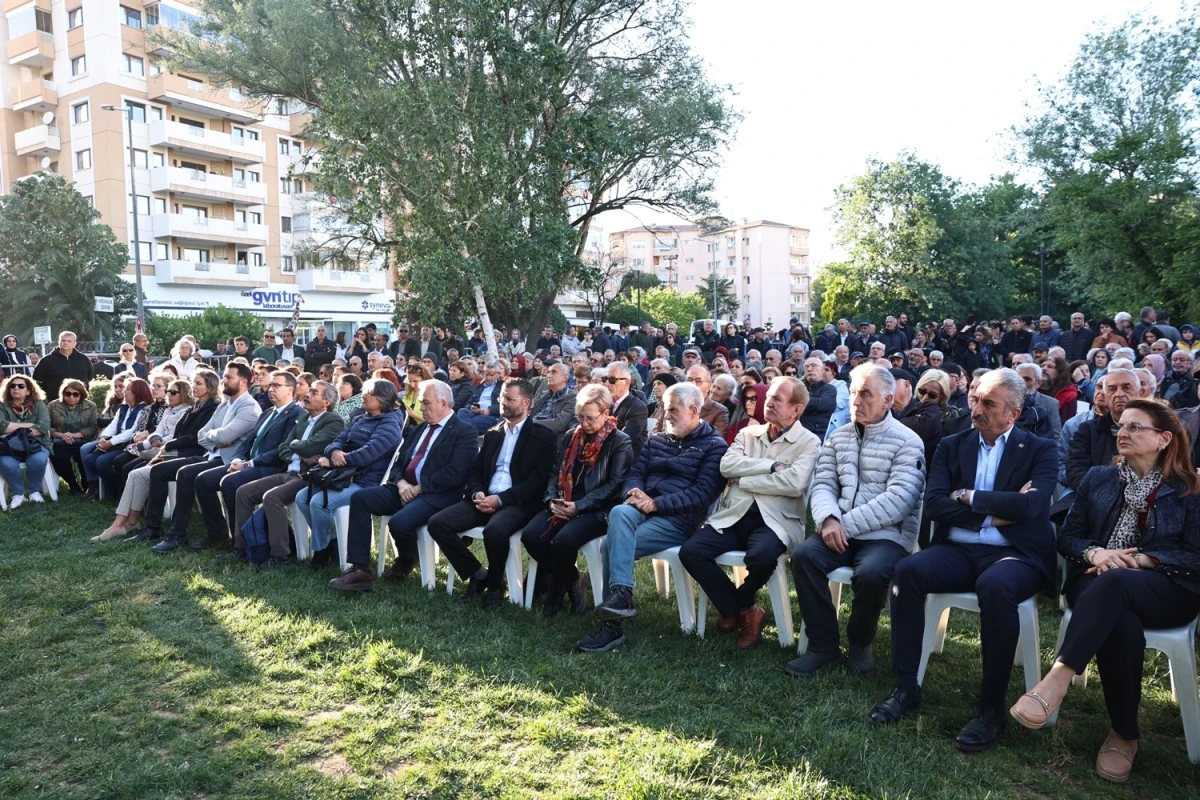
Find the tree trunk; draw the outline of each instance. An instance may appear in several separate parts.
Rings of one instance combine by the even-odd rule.
[[[488,361],[497,361],[499,356],[493,329],[481,284],[475,283],[473,287],[477,315],[482,326],[487,344]]]

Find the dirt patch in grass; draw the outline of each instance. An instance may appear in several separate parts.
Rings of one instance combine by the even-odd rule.
[[[303,718],[303,722],[307,725],[317,725],[329,721],[338,719],[345,714],[350,713],[363,713],[367,709],[357,704],[350,704],[339,710],[326,710],[309,714]]]
[[[344,756],[337,753],[314,756],[301,762],[302,765],[310,766],[322,774],[331,777],[343,777],[355,774],[354,770]]]

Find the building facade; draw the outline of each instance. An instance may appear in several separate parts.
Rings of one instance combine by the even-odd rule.
[[[43,169],[63,175],[91,200],[117,237],[130,245],[129,279],[133,281],[135,249],[140,256],[146,308],[156,313],[187,314],[220,304],[261,314],[268,326],[289,320],[298,295],[301,299],[301,335],[323,322],[333,331],[350,330],[371,320],[383,330],[390,328],[394,298],[391,275],[376,262],[362,271],[323,260],[314,246],[331,215],[328,199],[315,197],[303,169],[309,146],[301,134],[309,118],[301,106],[286,100],[251,102],[234,87],[216,86],[203,75],[167,71],[155,31],[186,31],[197,18],[189,3],[97,0],[4,0],[0,31],[6,49],[0,69],[0,190],[7,194],[13,182]]]
[[[766,220],[744,220],[716,232],[704,233],[695,225],[648,226],[613,232],[609,238],[609,258],[622,263],[625,269],[655,273],[664,286],[682,293],[696,292],[707,276],[714,275],[732,280],[740,305],[735,319],[752,325],[779,328],[794,316],[807,326],[811,321],[808,229]]]

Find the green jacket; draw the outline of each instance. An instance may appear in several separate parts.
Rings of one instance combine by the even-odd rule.
[[[49,414],[51,430],[62,433],[80,433],[83,439],[89,441],[95,439],[99,431],[97,406],[91,400],[83,399],[76,408],[79,416],[78,425],[68,427],[67,422],[68,407],[60,399],[49,402]]]
[[[21,423],[32,422],[34,427],[42,433],[42,437],[35,437],[46,447],[49,443],[49,433],[51,429],[49,412],[46,402],[38,400],[34,402],[32,408],[23,413],[18,413],[7,403],[0,404],[0,420],[6,428],[8,423]]]
[[[299,417],[286,441],[280,445],[278,452],[280,460],[286,464],[296,454],[303,458],[322,454],[327,446],[332,443],[345,428],[345,421],[333,410],[325,412],[318,420],[308,440],[300,441],[311,418],[306,412]]]

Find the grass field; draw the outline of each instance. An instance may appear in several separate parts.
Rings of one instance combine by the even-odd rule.
[[[156,556],[143,546],[86,542],[109,521],[108,508],[65,497],[58,503],[17,509],[0,520],[0,797],[103,798],[744,798],[1193,797],[1200,791],[1200,768],[1187,761],[1178,709],[1171,700],[1165,658],[1148,658],[1142,746],[1130,785],[1116,788],[1093,775],[1093,757],[1108,728],[1098,679],[1070,695],[1056,730],[1034,733],[1011,725],[998,749],[971,757],[954,750],[950,738],[972,712],[980,670],[975,615],[953,613],[946,649],[930,661],[922,713],[889,730],[868,725],[865,712],[890,689],[887,673],[860,680],[841,672],[799,682],[780,669],[791,654],[770,641],[744,654],[710,622],[707,640],[680,634],[674,600],[655,598],[648,564],[639,564],[639,616],[628,628],[630,642],[606,656],[576,655],[570,645],[590,627],[589,619],[563,615],[550,621],[511,606],[490,613],[453,604],[443,591],[427,592],[416,584],[380,585],[370,594],[345,597],[324,586],[335,573],[298,565],[267,573],[212,565],[212,554]],[[1041,614],[1043,650],[1047,666],[1060,615],[1048,603]],[[875,653],[882,666],[890,662],[886,614]],[[1023,676],[1016,669],[1010,695],[1020,691]]]

